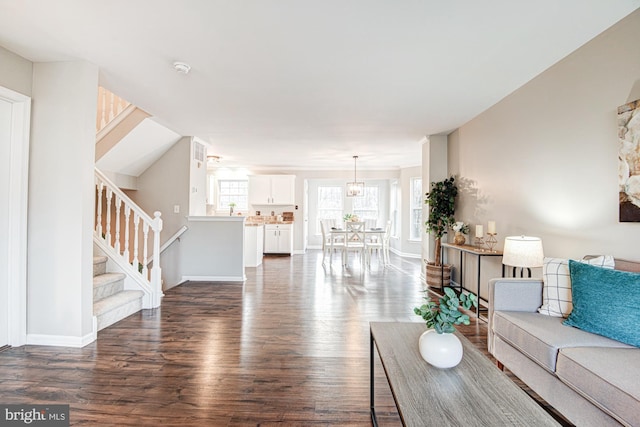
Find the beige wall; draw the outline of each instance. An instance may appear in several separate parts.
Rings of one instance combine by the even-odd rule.
[[[477,117],[449,135],[448,165],[450,173],[458,175],[462,184],[462,194],[456,216],[467,222],[486,225],[488,220],[496,220],[500,248],[505,236],[524,234],[542,237],[546,256],[580,257],[586,254],[607,253],[617,257],[639,260],[638,243],[640,236],[640,224],[618,222],[617,152],[618,148],[616,114],[617,107],[640,97],[640,11],[637,11]]]
[[[137,184],[138,191],[126,192],[132,199],[136,203],[148,214],[152,216],[154,211],[162,212],[163,227],[161,238],[161,244],[167,240],[187,222],[186,218],[189,214],[189,205],[191,137],[184,137],[170,148],[163,156],[138,177]],[[179,206],[180,213],[174,213],[175,205]]]
[[[28,214],[28,321],[29,344],[58,342],[70,345],[83,345],[95,339],[93,327],[92,248],[95,196],[93,160],[95,155],[95,121],[97,102],[98,68],[87,61],[36,63],[33,69],[33,107],[30,152]]]
[[[32,96],[32,85],[33,63],[1,47],[0,48],[0,86],[8,88],[12,90],[28,96]]]

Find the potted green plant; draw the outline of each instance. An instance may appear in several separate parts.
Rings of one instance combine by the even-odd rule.
[[[348,213],[343,216],[344,223],[345,222],[349,222],[349,221],[353,222],[357,222],[359,221],[359,217],[357,215]]]
[[[233,202],[229,203],[229,215],[232,216],[234,211],[234,207],[237,205]]]
[[[450,283],[451,271],[451,265],[443,265],[441,262],[441,242],[448,229],[452,227],[455,222],[454,214],[455,212],[455,203],[458,192],[454,177],[450,177],[442,181],[431,182],[430,187],[430,191],[426,193],[425,203],[428,205],[428,217],[425,223],[427,232],[433,236],[435,241],[434,258],[433,262],[426,260],[426,269],[427,285],[435,287],[442,288]]]
[[[477,295],[461,293],[459,297],[453,289],[445,287],[443,296],[439,298],[439,302],[435,303],[428,295],[424,297],[426,303],[421,306],[414,308],[414,313],[420,316],[425,322],[429,329],[419,337],[419,349],[422,357],[429,363],[439,368],[450,368],[455,366],[461,361],[463,352],[461,341],[454,334],[456,325],[470,325],[470,319],[468,315],[460,311],[461,307],[468,310],[473,306],[477,307]]]
[[[460,307],[469,310],[472,306],[476,308],[478,303],[476,295],[462,293],[458,296],[454,290],[449,287],[445,287],[443,296],[439,298],[438,303],[435,303],[428,295],[424,297],[425,302],[422,306],[414,308],[414,313],[418,315],[425,321],[428,328],[435,329],[437,333],[453,333],[455,329],[454,325],[458,325],[462,324],[466,325],[470,325],[470,319],[468,315],[461,312]]]

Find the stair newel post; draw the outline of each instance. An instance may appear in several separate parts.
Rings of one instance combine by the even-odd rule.
[[[97,208],[96,230],[98,236],[102,237],[102,198],[104,187],[104,183],[96,177],[97,199]]]
[[[160,297],[163,295],[162,292],[160,258],[160,234],[163,227],[163,222],[161,218],[161,212],[155,210],[154,215],[154,224],[153,228],[154,232],[153,241],[153,260],[151,274],[152,289],[154,290],[153,303],[154,308],[160,306]]]
[[[106,228],[105,239],[109,245],[112,245],[111,230],[111,210],[113,191],[108,187],[106,192],[107,196],[106,201],[107,206],[106,219]]]
[[[129,205],[125,204],[125,229],[124,248],[123,257],[128,261],[130,260],[129,243],[131,238],[130,231],[130,219],[131,209]]]
[[[138,214],[134,212],[134,242],[133,265],[137,272],[139,268],[139,247],[138,243],[139,239],[139,222],[140,218]]]
[[[115,204],[116,215],[115,220],[115,242],[114,247],[117,253],[120,254],[120,214],[122,201],[120,197],[116,195]]]
[[[142,274],[145,279],[149,279],[147,263],[148,263],[148,236],[149,228],[150,224],[145,221],[143,224],[143,253]]]

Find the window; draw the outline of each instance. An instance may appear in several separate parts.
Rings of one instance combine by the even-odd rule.
[[[226,180],[218,179],[218,204],[217,209],[222,210],[228,209],[230,203],[235,203],[235,211],[248,211],[248,180]]]
[[[391,184],[390,197],[390,212],[391,228],[390,235],[394,237],[398,237],[399,230],[397,224],[398,224],[399,202],[399,190],[398,181],[393,180]]]
[[[318,186],[318,198],[317,213],[316,234],[320,234],[321,232],[319,221],[324,220],[333,220],[335,224],[339,224],[342,222],[343,214],[343,186]]]
[[[410,216],[411,214],[410,223],[410,233],[409,240],[421,240],[423,227],[422,214],[423,201],[422,186],[422,178],[411,178],[411,187]]]
[[[353,199],[353,213],[359,217],[361,221],[370,222],[376,226],[378,226],[377,222],[379,215],[379,190],[378,186],[367,185],[364,189],[364,197],[357,197]]]

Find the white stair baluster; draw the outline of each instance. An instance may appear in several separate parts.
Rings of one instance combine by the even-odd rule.
[[[125,229],[124,248],[123,257],[128,261],[130,261],[129,247],[129,243],[131,238],[130,233],[130,218],[131,208],[125,204]]]
[[[105,239],[111,247],[112,243],[111,230],[111,208],[113,192],[110,188],[107,188],[107,193],[106,202],[107,206],[106,217],[106,226]]]
[[[147,263],[148,265],[148,240],[149,224],[145,222],[143,225],[143,263],[142,274],[145,279],[149,279]]]
[[[97,178],[96,188],[97,190],[97,204],[96,213],[97,217],[96,222],[96,231],[98,236],[102,238],[102,202],[104,186],[103,182]]]
[[[139,251],[138,243],[139,239],[138,237],[139,233],[139,216],[136,212],[134,215],[134,246],[133,261],[132,263],[136,271],[139,271],[139,257],[138,259]]]
[[[115,202],[116,203],[115,208],[116,212],[115,223],[115,240],[114,247],[117,253],[120,254],[120,213],[122,201],[119,196],[116,195]]]

